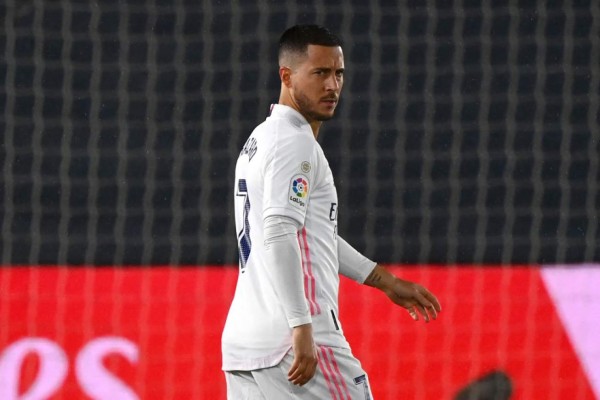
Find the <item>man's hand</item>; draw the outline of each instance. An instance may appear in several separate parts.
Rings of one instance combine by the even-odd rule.
[[[396,277],[380,265],[377,265],[365,281],[365,284],[380,289],[396,304],[406,309],[415,321],[419,320],[419,313],[423,317],[426,322],[437,318],[437,313],[441,311],[441,307],[439,302],[435,296],[424,287],[416,283],[406,281]]]
[[[317,366],[317,353],[312,334],[312,324],[305,324],[293,328],[292,347],[294,354],[294,359],[291,367],[288,373],[288,380],[295,385],[301,386],[307,383],[315,374]]]

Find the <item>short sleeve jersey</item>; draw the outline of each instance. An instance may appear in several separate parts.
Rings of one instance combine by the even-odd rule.
[[[235,294],[227,318],[222,338],[223,370],[251,370],[273,366],[280,362],[292,345],[292,332],[265,267],[263,221],[268,216],[284,216],[295,219],[301,227],[297,236],[302,262],[303,283],[306,300],[312,319],[314,340],[317,344],[348,348],[338,317],[339,266],[337,236],[337,195],[332,174],[321,147],[315,139],[311,127],[303,116],[292,108],[281,105],[274,105],[270,116],[254,130],[241,150],[236,166],[234,187],[235,217],[239,254],[239,274]]]

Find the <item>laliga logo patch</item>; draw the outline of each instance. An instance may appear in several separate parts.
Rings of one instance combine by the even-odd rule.
[[[297,197],[306,197],[306,196],[308,192],[308,184],[302,177],[295,179],[292,186],[293,190]]]
[[[289,193],[289,200],[291,204],[299,208],[303,209],[306,205],[305,201],[308,195],[309,189],[308,179],[304,176],[300,175],[293,178],[291,182]]]

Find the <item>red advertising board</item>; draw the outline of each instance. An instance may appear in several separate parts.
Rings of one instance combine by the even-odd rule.
[[[45,267],[0,267],[0,399],[225,399],[225,383],[220,367],[220,336],[237,277],[237,269],[224,267],[79,268]],[[392,267],[396,274],[424,284],[437,294],[444,308],[439,319],[429,324],[414,322],[376,290],[342,279],[340,293],[340,316],[347,337],[369,376],[375,399],[452,399],[463,389],[494,371],[511,382],[512,399],[595,399],[589,375],[576,351],[542,279],[539,268],[447,267],[420,267]]]

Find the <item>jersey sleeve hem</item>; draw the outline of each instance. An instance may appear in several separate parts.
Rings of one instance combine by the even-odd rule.
[[[310,315],[305,316],[296,318],[288,319],[288,323],[290,328],[293,328],[298,326],[307,324],[312,323],[312,319]]]
[[[342,238],[338,235],[338,246],[339,270],[341,274],[361,284],[364,284],[365,280],[373,270],[377,264],[357,251]]]

